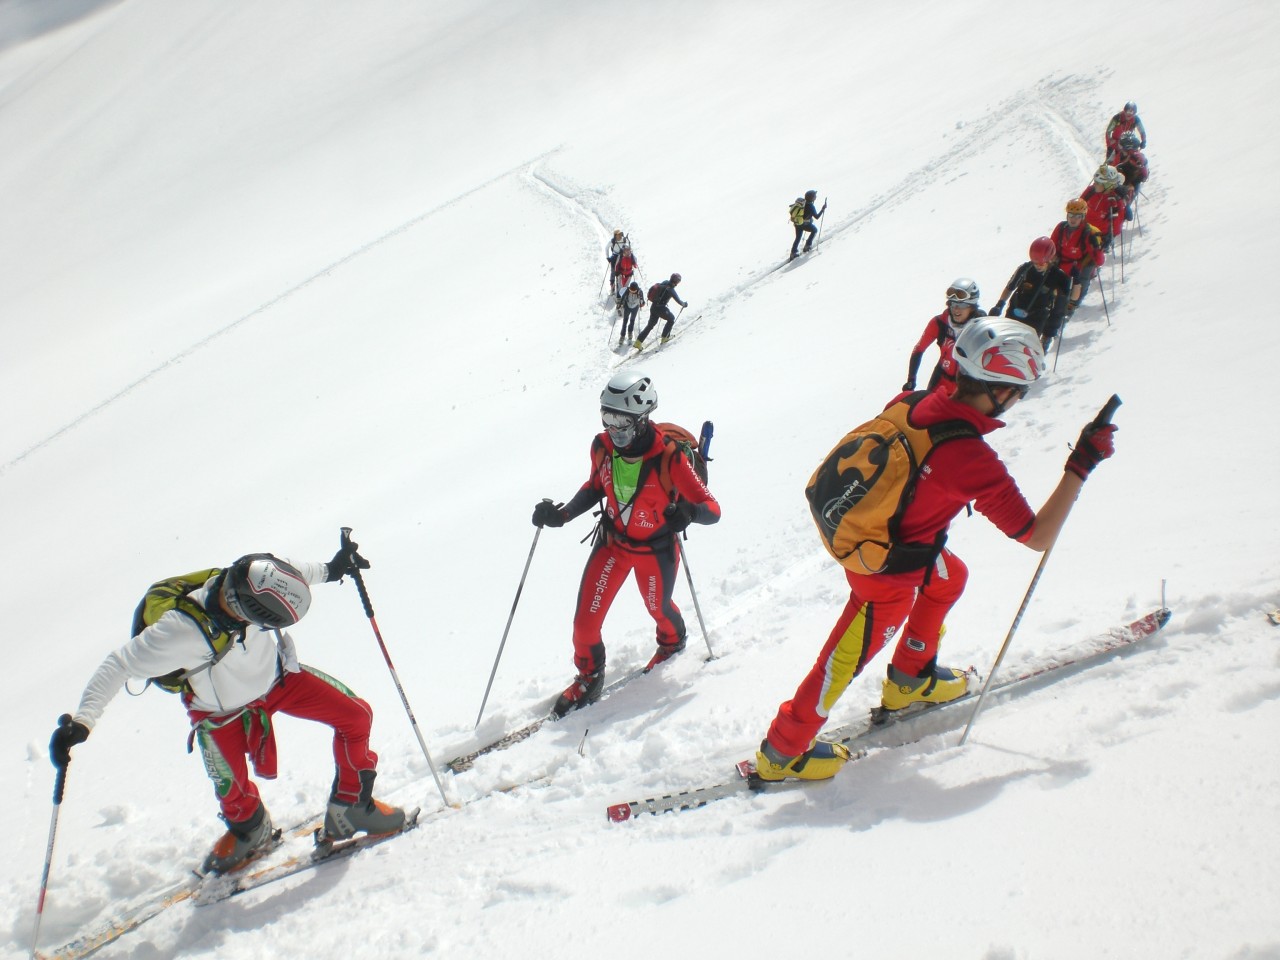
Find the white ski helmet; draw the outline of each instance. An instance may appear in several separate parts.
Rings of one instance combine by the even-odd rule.
[[[961,371],[972,378],[989,383],[1010,385],[1027,388],[1041,376],[1045,368],[1043,349],[1037,332],[1030,326],[1015,319],[982,317],[964,326],[954,345],[954,354]]]
[[[658,395],[651,379],[638,371],[616,373],[601,393],[600,404],[602,409],[631,415],[640,419],[644,418],[658,406]]]
[[[965,305],[976,307],[980,296],[980,290],[977,282],[970,278],[963,277],[953,280],[946,292],[947,303]]]
[[[258,553],[240,557],[222,576],[221,594],[225,605],[237,619],[266,628],[283,628],[298,622],[307,613],[311,600],[310,586],[300,571],[292,565],[269,554]]]
[[[1094,184],[1100,189],[1105,191],[1119,186],[1123,181],[1123,177],[1115,167],[1107,164],[1103,164],[1097,170],[1094,177]]]

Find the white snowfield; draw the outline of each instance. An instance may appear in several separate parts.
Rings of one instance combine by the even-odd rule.
[[[29,955],[54,784],[47,740],[154,580],[260,551],[327,561],[345,524],[373,564],[365,577],[382,634],[437,765],[537,716],[572,677],[570,627],[590,519],[542,533],[481,728],[473,724],[530,544],[534,503],[568,498],[586,477],[599,393],[619,359],[601,297],[605,239],[622,226],[634,241],[644,287],[678,269],[688,307],[669,347],[631,364],[655,378],[662,420],[716,424],[711,480],[724,520],[692,531],[686,551],[717,659],[709,661],[683,577],[676,594],[691,627],[688,652],[610,698],[443,782],[462,806],[375,850],[214,906],[178,905],[101,951],[101,958],[715,957],[730,949],[832,957],[913,956],[997,959],[1280,958],[1280,631],[1264,614],[1280,605],[1276,347],[1269,282],[1276,253],[1280,7],[1142,1],[1035,9],[1003,0],[955,4],[624,3],[611,0],[247,4],[9,0],[0,4],[0,484],[6,672],[0,755],[10,849],[0,869],[0,957]],[[1139,102],[1152,174],[1121,257],[1103,270],[1109,321],[1096,288],[1068,325],[1057,366],[991,438],[1035,507],[1051,490],[1081,426],[1118,392],[1117,453],[1091,477],[1055,549],[1003,669],[1043,663],[1159,606],[1165,580],[1171,624],[1127,656],[985,710],[964,748],[955,729],[863,758],[823,785],[611,825],[606,806],[720,780],[751,753],[821,647],[848,594],[809,520],[803,483],[837,439],[896,395],[913,345],[955,276],[977,278],[989,307],[1035,237],[1049,232],[1100,162],[1105,123],[1130,98]],[[185,876],[223,829],[176,699],[151,691],[115,699],[69,766],[39,944],[50,950]],[[322,586],[295,637],[301,659],[337,676],[374,704],[380,796],[434,813],[442,802],[350,581]],[[973,575],[947,626],[943,662],[988,669],[1039,560],[979,517],[958,517],[949,540]],[[288,824],[322,809],[333,773],[325,729],[279,716],[280,779],[259,784],[275,820]],[[653,626],[629,587],[606,622],[610,676],[644,664]],[[778,271],[793,238],[786,207],[808,188],[829,202],[818,256]],[[850,687],[831,719],[845,723],[876,703],[886,652]]]

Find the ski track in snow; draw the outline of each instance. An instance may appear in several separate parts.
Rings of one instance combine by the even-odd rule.
[[[336,272],[365,254],[406,233],[426,221],[472,196],[524,169],[540,157],[520,164],[427,211],[419,214],[345,254],[310,276],[174,355],[22,452],[0,468],[2,474],[120,400],[165,371],[195,355],[205,347],[248,322],[265,314],[278,305]]]

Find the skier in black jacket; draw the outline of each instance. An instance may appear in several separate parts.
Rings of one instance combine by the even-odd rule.
[[[1040,237],[1032,242],[1029,252],[1030,259],[1015,270],[989,316],[1000,317],[1008,301],[1007,316],[1025,323],[1034,328],[1040,336],[1044,351],[1048,353],[1050,346],[1059,333],[1069,303],[1072,282],[1069,276],[1053,264],[1057,252],[1054,243],[1047,237]]]
[[[665,343],[670,337],[675,317],[667,306],[668,302],[673,299],[684,309],[689,305],[679,297],[675,290],[682,278],[679,273],[673,273],[668,281],[655,284],[652,290],[652,301],[648,322],[635,341],[633,345],[636,350],[643,349],[645,339],[654,328],[660,317],[666,321],[661,334],[660,343]]]

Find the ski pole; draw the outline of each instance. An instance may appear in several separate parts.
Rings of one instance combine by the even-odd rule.
[[[681,542],[681,538],[678,534],[674,539],[677,551],[685,571],[687,582],[690,590],[699,624],[709,652],[708,661],[717,659],[711,646],[708,633],[693,582],[685,550]]]
[[[375,615],[360,568],[354,565],[351,574],[356,584],[365,612],[416,737],[424,754],[434,781],[446,806],[457,806],[448,799],[425,741],[378,627]],[[341,527],[341,544],[344,549],[351,548],[351,527]]]
[[[813,245],[816,252],[820,244],[820,240],[825,218],[825,211],[827,208],[828,198],[824,198],[824,202],[822,210],[822,216],[819,217],[819,223],[818,230],[815,236]]]
[[[1054,355],[1053,370],[1055,373],[1061,348],[1062,341],[1065,332],[1066,320],[1064,319],[1057,333]]]
[[[496,673],[525,583],[542,528],[537,527],[512,604],[508,619],[501,638],[500,644],[476,720],[477,729],[482,718]],[[548,498],[544,498],[543,502],[553,502]]]
[[[56,833],[65,786],[67,765],[58,765],[53,794],[52,812],[45,857],[42,871],[32,938],[31,955],[34,960],[38,956],[37,949],[55,842]],[[65,728],[71,726],[72,720],[71,714],[63,714],[58,721],[59,727]]]
[[[1039,581],[1056,542],[1056,536],[1054,542],[1047,547],[1043,554],[1003,643],[983,685],[964,731],[959,741],[959,745],[964,745],[980,711],[986,694],[1004,658]],[[1109,423],[1122,400],[1114,393],[1091,424],[1101,426]]]
[[[1109,326],[1111,325],[1111,319],[1109,313],[1109,309],[1105,293],[1105,284],[1100,277],[1095,277],[1098,281],[1098,287],[1104,308],[1104,312]],[[1113,262],[1113,272],[1114,270],[1114,260]]]

